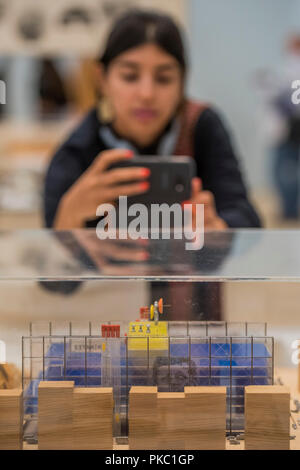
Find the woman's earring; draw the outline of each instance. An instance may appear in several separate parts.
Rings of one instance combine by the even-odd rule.
[[[102,123],[105,124],[109,124],[113,121],[114,115],[111,103],[107,97],[101,97],[98,105],[98,109],[99,117]]]

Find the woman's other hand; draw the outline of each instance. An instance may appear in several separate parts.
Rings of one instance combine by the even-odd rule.
[[[109,167],[118,162],[123,161],[133,156],[133,152],[126,149],[115,149],[101,152],[92,164],[64,195],[59,205],[54,224],[55,229],[65,230],[83,227],[86,220],[96,219],[96,212],[97,208],[100,204],[109,203],[113,204],[116,199],[121,195],[130,196],[146,192],[149,188],[149,183],[145,180],[150,174],[149,169],[140,167],[119,168],[109,169]]]

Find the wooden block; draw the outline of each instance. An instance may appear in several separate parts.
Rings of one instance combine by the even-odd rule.
[[[75,388],[73,394],[73,448],[80,450],[111,450],[113,446],[113,388]]]
[[[158,428],[158,449],[174,450],[178,449],[183,451],[185,448],[185,404],[185,394],[180,392],[159,392],[157,395],[157,411],[159,427]]]
[[[22,450],[22,439],[23,397],[21,389],[1,389],[0,392],[0,450]]]
[[[140,387],[136,386],[131,388],[129,395],[129,449],[134,450],[153,450],[157,448],[158,417],[157,416],[157,387]]]
[[[72,449],[73,440],[72,429],[72,407],[74,382],[70,381],[43,381],[39,383],[38,392],[38,442],[39,450],[65,450]]]
[[[185,411],[184,415],[185,419],[185,449],[192,450],[224,450],[226,445],[226,387],[216,386],[207,386],[195,387],[185,387]]]
[[[245,450],[288,450],[290,445],[290,394],[289,389],[283,386],[247,386],[245,389]]]

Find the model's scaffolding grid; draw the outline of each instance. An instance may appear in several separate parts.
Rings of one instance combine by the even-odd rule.
[[[157,385],[159,391],[183,391],[185,386],[218,385],[227,387],[227,434],[243,433],[244,425],[244,387],[248,385],[272,385],[274,380],[274,339],[267,336],[266,324],[213,322],[175,322],[168,324],[168,337],[125,336],[126,327],[122,325],[120,337],[105,337],[93,333],[99,332],[100,325],[95,326],[89,323],[85,326],[85,334],[76,334],[76,329],[72,323],[68,323],[63,330],[63,334],[55,334],[58,330],[55,324],[51,323],[44,324],[42,329],[33,323],[30,327],[30,336],[22,337],[22,376],[24,395],[24,417],[27,424],[35,421],[38,409],[37,391],[40,380],[73,380],[76,386],[93,387],[113,387],[114,397],[114,433],[116,437],[128,435],[128,397],[131,386],[150,386]],[[42,330],[48,334],[34,335]]]

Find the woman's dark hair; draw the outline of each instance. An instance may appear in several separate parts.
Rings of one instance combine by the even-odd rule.
[[[181,67],[184,75],[186,71],[187,63],[183,40],[179,28],[171,17],[157,12],[134,9],[128,11],[116,20],[108,37],[105,49],[99,60],[106,69],[112,60],[114,60],[117,56],[130,49],[148,43],[152,43],[156,44],[176,59]]]

